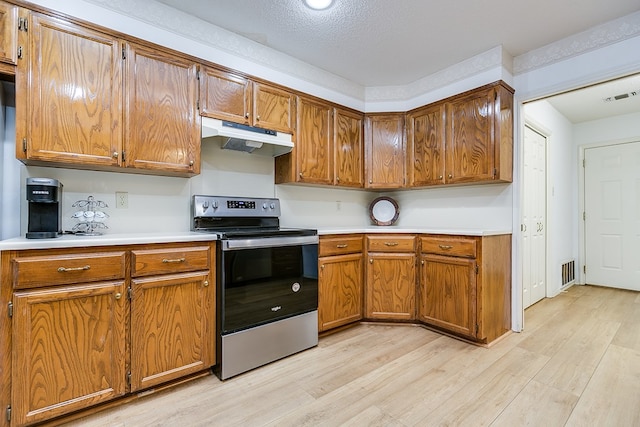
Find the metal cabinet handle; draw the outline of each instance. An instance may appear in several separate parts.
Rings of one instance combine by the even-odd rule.
[[[347,248],[348,246],[348,244],[338,244],[337,243],[336,248]]]
[[[66,272],[81,271],[85,271],[90,269],[90,265],[84,265],[86,266],[71,268],[60,267],[56,270],[59,272]]]
[[[114,158],[118,158],[119,154],[117,151],[115,151],[112,153],[112,157]]]
[[[249,114],[247,111],[244,116],[244,117],[248,119],[249,118]]]
[[[425,261],[423,260],[421,260],[421,265],[424,265],[425,263]]]
[[[443,179],[443,175],[439,175],[438,179],[441,180]]]
[[[323,263],[321,266],[321,269],[324,269],[325,267],[325,266]]]
[[[189,166],[193,166],[194,165],[194,161],[192,160],[189,161]]]
[[[370,178],[369,183],[370,184],[372,184],[372,180]]]
[[[373,264],[373,259],[370,259],[369,262],[371,264]]]
[[[206,279],[203,283],[204,287],[208,287],[209,285],[209,281],[207,280]]]
[[[182,258],[174,259],[164,259],[163,258],[162,263],[182,263],[186,261],[186,260],[183,256]]]
[[[451,179],[453,178],[453,175],[452,174],[448,174],[448,178]]]
[[[384,245],[389,246],[397,246],[398,244],[398,242],[385,242]]]
[[[338,182],[340,182],[340,178],[338,175],[336,178],[337,183]]]
[[[258,114],[256,117],[256,121],[260,121],[260,117]]]
[[[450,245],[439,245],[439,248],[444,250],[448,250],[452,249],[452,246]]]
[[[117,301],[118,300],[122,297],[122,294],[118,292],[118,294],[117,292],[114,296],[114,297]]]
[[[301,171],[299,174],[299,178],[303,179],[301,178],[303,178],[303,174]]]

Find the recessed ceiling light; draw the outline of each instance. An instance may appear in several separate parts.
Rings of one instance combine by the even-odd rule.
[[[327,8],[332,5],[333,0],[304,0],[304,3],[309,7],[316,10],[322,10]]]

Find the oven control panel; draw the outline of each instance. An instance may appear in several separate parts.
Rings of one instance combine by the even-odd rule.
[[[257,198],[235,197],[218,196],[194,195],[192,199],[192,215],[194,218],[199,217],[279,217],[281,212],[279,199],[275,198]]]

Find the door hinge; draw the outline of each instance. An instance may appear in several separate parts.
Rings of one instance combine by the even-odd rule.
[[[23,152],[27,152],[27,138],[23,138],[22,142],[22,146]]]
[[[586,265],[583,265],[583,273],[586,274]]]
[[[479,331],[479,326],[477,323],[475,326],[475,331],[476,337]]]
[[[586,221],[586,213],[587,212],[583,211],[583,221]]]
[[[18,19],[18,30],[21,31],[27,32],[28,30],[28,22],[27,18],[24,18],[22,17]]]
[[[131,386],[131,372],[128,372],[126,376],[127,385],[130,386]]]
[[[582,159],[582,163],[583,169],[585,167],[586,163],[586,159]]]
[[[132,300],[132,289],[130,286],[127,291],[129,301],[130,300]]]
[[[495,179],[497,175],[497,168],[494,168],[493,171],[493,178]]]
[[[477,264],[475,267],[475,273],[478,274],[479,272],[479,267]]]
[[[14,303],[10,302],[8,304],[8,317],[11,318],[13,317],[13,304]]]
[[[6,411],[6,418],[9,423],[11,420],[11,409],[12,411],[11,405],[8,405]]]
[[[200,79],[200,70],[197,70],[196,75],[198,82]]]
[[[122,162],[125,163],[126,161],[126,152],[124,149],[122,152]]]
[[[126,52],[124,44],[122,47],[122,59],[125,60],[126,58]]]
[[[23,55],[23,50],[22,46],[19,46],[17,52],[17,57],[18,59],[22,59]]]
[[[200,111],[200,100],[198,99],[196,103],[197,110]]]

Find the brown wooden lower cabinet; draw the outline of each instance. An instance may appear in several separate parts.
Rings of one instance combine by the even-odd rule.
[[[3,251],[1,255],[1,275],[0,302],[9,321],[0,323],[0,404],[7,415],[0,418],[0,425],[22,426],[49,420],[204,370],[215,364],[215,286],[209,279],[215,276],[214,250],[209,242],[70,249]]]
[[[365,315],[366,319],[387,320],[415,320],[416,257],[415,252],[415,235],[370,235],[366,237],[367,243],[367,278]]]
[[[363,283],[364,277],[363,268],[363,235],[343,235],[341,236],[321,236],[319,246],[318,325],[319,333],[360,320],[363,316]]]
[[[489,343],[511,330],[511,235],[488,236],[484,237],[470,236],[436,236],[422,236],[421,243],[418,319],[428,325],[483,343]]]

